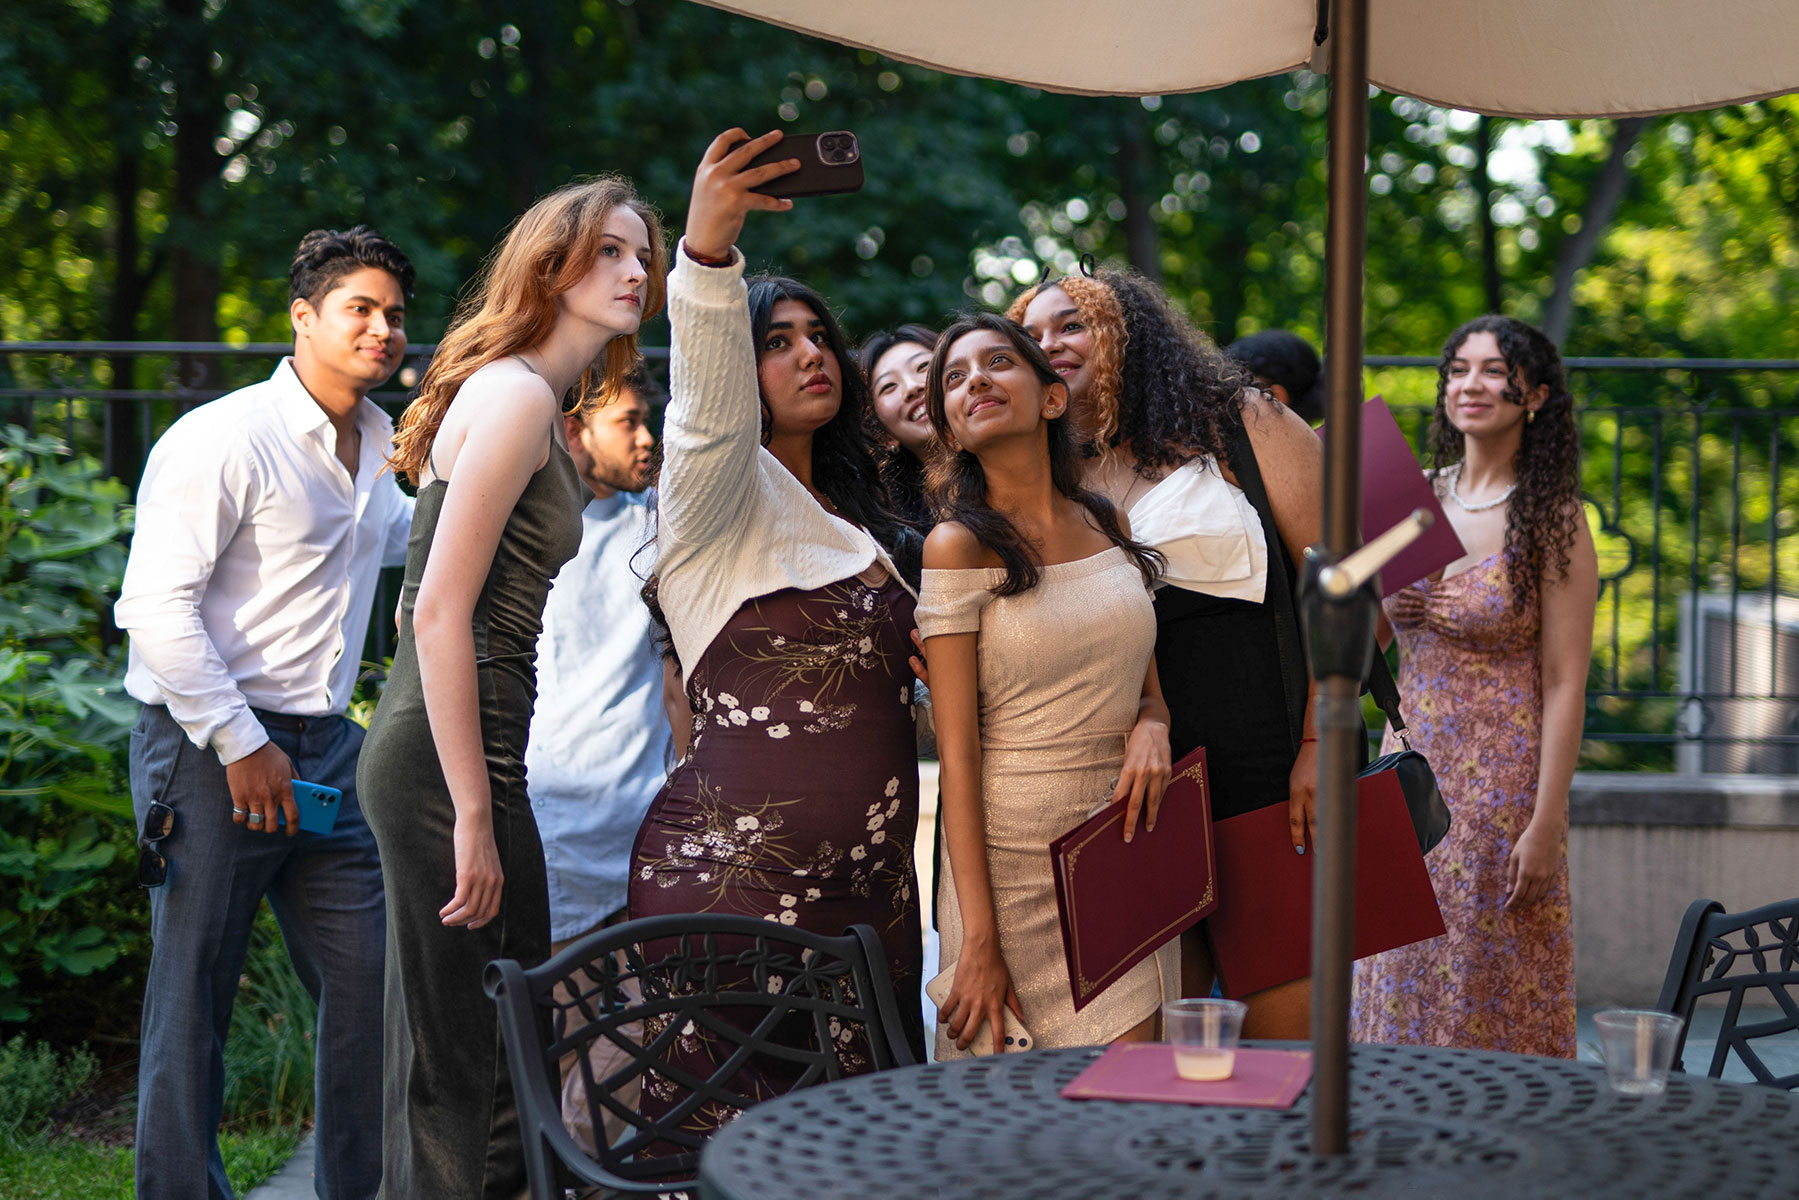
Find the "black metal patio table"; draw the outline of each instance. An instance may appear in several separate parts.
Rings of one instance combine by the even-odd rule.
[[[893,1070],[800,1091],[750,1109],[718,1134],[701,1159],[700,1192],[708,1200],[805,1200],[810,1197],[927,1198],[1119,1197],[1440,1196],[1450,1200],[1693,1196],[1715,1200],[1799,1195],[1799,1096],[1771,1088],[1675,1074],[1660,1096],[1614,1094],[1598,1064],[1434,1048],[1357,1045],[1352,1049],[1349,1151],[1337,1157],[1311,1156],[1310,1088],[1289,1111],[1063,1099],[1056,1093],[1102,1053],[1102,1047],[1041,1051]]]

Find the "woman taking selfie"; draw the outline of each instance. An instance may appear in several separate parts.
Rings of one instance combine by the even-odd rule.
[[[1448,934],[1357,962],[1351,1031],[1357,1040],[1451,1046],[1573,1058],[1576,1050],[1574,964],[1567,854],[1568,793],[1580,746],[1598,581],[1595,549],[1579,498],[1579,435],[1559,354],[1544,333],[1513,318],[1487,315],[1460,327],[1444,346],[1430,440],[1435,462],[1434,485],[1467,554],[1432,580],[1423,580],[1388,597],[1383,608],[1400,646],[1399,685],[1407,698],[1412,744],[1430,760],[1453,817],[1448,834],[1427,857]]]
[[[541,844],[526,792],[523,757],[535,693],[534,654],[550,581],[579,546],[585,492],[563,440],[562,398],[573,390],[582,405],[597,405],[638,361],[634,338],[644,316],[660,306],[665,261],[658,219],[622,178],[604,177],[564,188],[540,201],[513,226],[445,337],[399,427],[391,466],[420,485],[404,580],[396,657],[360,759],[358,787],[381,850],[388,909],[383,1195],[440,1197],[515,1196],[526,1186],[520,1137],[494,1004],[481,991],[482,968],[496,957],[537,965],[549,951],[548,892]]]
[[[1300,418],[1253,387],[1169,304],[1158,288],[1133,273],[1102,270],[1093,277],[1071,276],[1026,293],[1011,309],[1039,343],[1068,389],[1087,440],[1084,484],[1105,495],[1129,518],[1135,537],[1162,553],[1167,566],[1155,602],[1157,667],[1171,716],[1171,751],[1177,760],[1201,745],[1206,748],[1214,821],[1279,804],[1288,811],[1287,839],[1267,845],[1266,854],[1306,854],[1313,818],[1318,761],[1311,713],[1312,691],[1290,605],[1292,566],[1319,535],[1322,444]],[[1310,980],[1302,978],[1239,997],[1249,1003],[1244,1036],[1297,1039],[1310,1036]],[[1210,995],[1215,969],[1202,923],[1182,938],[1183,995]]]
[[[1067,388],[1027,334],[1004,316],[985,314],[961,319],[944,332],[930,367],[931,422],[947,452],[932,468],[932,493],[945,518],[927,538],[918,619],[930,668],[940,760],[940,802],[947,862],[938,864],[942,967],[955,975],[938,1013],[938,1059],[966,1055],[978,1036],[1000,1049],[1006,1008],[1018,1017],[1039,1048],[1152,1037],[1160,1004],[1177,985],[1176,943],[1170,941],[1076,1013],[1062,947],[1049,846],[1105,801],[1126,803],[1130,835],[1152,828],[1170,773],[1167,718],[1154,665],[1155,617],[1148,589],[1159,568],[1159,556],[1134,542],[1107,499],[1081,487],[1076,439],[1067,416]]]
[[[749,141],[735,130],[713,141],[698,169],[685,232],[670,279],[671,399],[665,420],[655,583],[695,718],[692,746],[652,805],[637,837],[630,887],[630,916],[701,912],[740,913],[835,936],[856,922],[879,930],[911,1040],[921,1048],[919,905],[911,855],[917,818],[917,775],[909,650],[914,597],[895,569],[889,548],[901,527],[885,509],[865,430],[863,381],[828,308],[813,291],[787,278],[742,279],[743,257],[734,247],[748,213],[793,206],[749,189],[782,173],[793,160],[745,170],[751,157],[780,140],[778,132]],[[778,1094],[790,1082],[759,1065],[735,1085],[755,1100]],[[686,1092],[670,1080],[645,1076],[645,1110],[672,1107]],[[671,1053],[702,1068],[712,1051],[704,1031],[678,1037]],[[837,1051],[846,1072],[868,1069],[867,1045],[853,1038]],[[709,1105],[693,1116],[694,1128],[711,1129],[734,1111]]]

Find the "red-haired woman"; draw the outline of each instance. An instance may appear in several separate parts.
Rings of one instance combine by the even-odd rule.
[[[1560,356],[1545,334],[1514,318],[1486,315],[1459,328],[1445,344],[1431,435],[1437,493],[1468,554],[1433,580],[1420,581],[1388,598],[1383,608],[1400,646],[1400,672],[1414,746],[1429,758],[1453,817],[1449,832],[1427,858],[1448,934],[1357,963],[1351,1028],[1357,1040],[1453,1046],[1574,1058],[1576,1048],[1574,965],[1566,843],[1569,789],[1580,746],[1598,585],[1596,553],[1578,496],[1579,438]]]
[[[666,256],[657,217],[621,178],[605,177],[563,188],[538,202],[514,225],[444,338],[421,387],[402,419],[390,465],[420,486],[401,601],[400,637],[393,667],[360,760],[358,788],[379,844],[388,904],[387,1033],[383,1195],[444,1197],[515,1196],[526,1186],[521,1145],[495,1009],[481,990],[482,967],[496,957],[539,963],[549,950],[548,894],[542,848],[526,794],[523,757],[535,693],[535,651],[550,580],[579,547],[584,490],[563,440],[562,400],[573,389],[582,405],[600,404],[638,359],[634,335],[661,303]]]

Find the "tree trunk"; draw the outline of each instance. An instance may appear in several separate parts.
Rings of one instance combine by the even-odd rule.
[[[169,243],[172,280],[172,330],[175,341],[217,342],[218,338],[217,309],[221,283],[215,231],[209,230],[209,193],[216,187],[220,165],[213,143],[222,100],[211,70],[211,49],[201,0],[168,0],[170,42],[169,65],[176,85],[174,118],[177,128],[174,140],[175,182]],[[218,388],[221,376],[216,358],[194,358],[180,363],[181,384],[198,391]]]
[[[1483,115],[1478,118],[1476,129],[1476,161],[1474,169],[1474,186],[1477,193],[1481,235],[1482,280],[1486,312],[1500,313],[1502,305],[1502,282],[1497,253],[1497,232],[1492,213],[1491,186],[1488,168],[1491,145],[1491,134],[1488,117]]]
[[[1591,262],[1604,232],[1614,217],[1629,183],[1628,153],[1647,123],[1646,117],[1622,118],[1616,122],[1609,155],[1589,193],[1578,230],[1564,239],[1558,250],[1551,294],[1544,311],[1543,330],[1558,346],[1563,343],[1571,326],[1575,277]]]
[[[1152,216],[1146,183],[1148,153],[1144,133],[1140,101],[1126,98],[1119,101],[1121,116],[1117,129],[1119,142],[1116,159],[1121,201],[1125,209],[1123,223],[1128,257],[1133,267],[1151,281],[1159,283],[1162,277],[1159,253],[1159,236]]]

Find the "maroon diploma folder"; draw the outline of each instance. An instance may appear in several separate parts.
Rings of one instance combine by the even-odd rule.
[[[1080,1009],[1149,954],[1216,908],[1213,842],[1204,749],[1200,748],[1173,766],[1173,777],[1160,806],[1155,832],[1147,832],[1140,821],[1131,843],[1123,841],[1124,803],[1111,804],[1052,843],[1050,849],[1064,947],[1075,1010]]]
[[[1431,527],[1401,552],[1380,573],[1381,595],[1388,596],[1463,557],[1467,553],[1444,513],[1435,494],[1386,404],[1378,395],[1365,401],[1361,411],[1362,539],[1365,543],[1423,507],[1436,518]]]
[[[1276,804],[1218,822],[1215,827],[1219,907],[1206,924],[1224,995],[1235,998],[1311,974],[1314,856],[1294,854],[1288,830],[1286,805]],[[1353,954],[1358,958],[1444,934],[1445,927],[1396,776],[1390,771],[1359,779]]]

